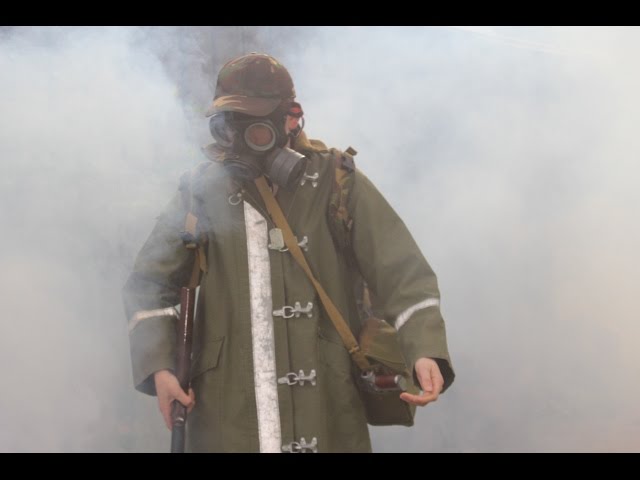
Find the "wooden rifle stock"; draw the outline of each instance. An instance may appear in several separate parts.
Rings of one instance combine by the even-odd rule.
[[[189,391],[191,363],[193,325],[196,288],[181,287],[181,298],[180,317],[177,329],[177,361],[176,376],[184,392],[188,395]],[[183,453],[185,445],[185,430],[187,415],[187,409],[178,401],[174,401],[172,409],[172,424],[171,453]]]

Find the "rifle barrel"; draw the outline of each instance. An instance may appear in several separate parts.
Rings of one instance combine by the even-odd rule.
[[[196,288],[183,287],[181,290],[181,299],[180,318],[177,330],[178,337],[177,350],[177,359],[176,376],[184,392],[188,394],[189,390],[191,363],[193,324],[194,311]],[[185,429],[187,414],[186,408],[175,400],[172,411],[172,428],[171,453],[183,453],[185,444]]]

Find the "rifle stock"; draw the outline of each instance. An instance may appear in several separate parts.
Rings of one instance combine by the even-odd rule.
[[[181,298],[180,317],[177,329],[177,357],[176,376],[184,392],[188,394],[189,390],[191,363],[193,325],[196,288],[183,287],[181,290]],[[187,417],[187,409],[179,401],[174,401],[172,412],[172,424],[171,453],[183,453],[185,445],[185,429]]]

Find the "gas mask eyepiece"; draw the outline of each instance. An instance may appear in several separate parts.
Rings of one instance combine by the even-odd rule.
[[[272,122],[262,122],[258,121],[247,126],[244,131],[243,138],[246,145],[252,151],[261,153],[269,151],[276,145],[277,133],[271,123]]]
[[[228,121],[228,116],[226,112],[219,112],[210,117],[209,124],[210,133],[219,147],[225,150],[230,150],[233,146],[236,135],[236,133]]]

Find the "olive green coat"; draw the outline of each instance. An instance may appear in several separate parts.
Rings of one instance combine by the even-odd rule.
[[[253,183],[236,187],[219,162],[209,162],[198,174],[190,187],[201,208],[199,218],[208,238],[208,272],[202,276],[194,334],[192,373],[192,386],[196,394],[196,406],[188,418],[187,448],[192,451],[223,452],[280,451],[292,442],[316,440],[318,452],[370,452],[370,438],[349,355],[322,306],[311,283],[289,253],[268,248],[268,230],[275,228]],[[351,241],[358,266],[378,300],[385,320],[399,328],[399,341],[409,366],[421,357],[438,358],[447,386],[453,381],[443,322],[438,305],[439,295],[436,278],[403,222],[363,173],[357,169],[348,205],[353,222]],[[279,189],[276,196],[298,240],[308,237],[307,259],[316,276],[357,335],[359,322],[349,265],[334,244],[326,211],[336,176],[334,158],[316,142],[313,146],[303,137],[295,148],[308,156],[306,174],[319,174],[316,186],[309,180],[292,192]],[[183,194],[179,191],[167,206],[139,254],[124,291],[125,307],[129,318],[142,311],[167,308],[179,304],[179,288],[188,281],[194,255],[184,247],[180,237],[187,211]],[[139,321],[130,332],[134,384],[141,391],[154,395],[153,372],[175,366],[175,319],[169,316],[158,316]],[[303,308],[312,303],[311,313],[289,318],[272,314],[286,305],[293,307],[297,301]],[[315,369],[316,383],[309,382],[290,384],[276,381],[291,372],[309,374]]]

